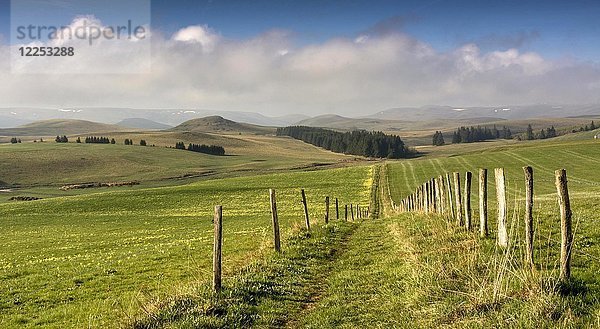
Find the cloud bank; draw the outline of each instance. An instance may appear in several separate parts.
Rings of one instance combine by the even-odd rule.
[[[205,25],[186,26],[169,37],[152,30],[151,71],[147,74],[62,74],[68,69],[58,63],[49,67],[51,75],[11,74],[10,53],[17,51],[5,43],[0,44],[0,107],[36,106],[43,107],[91,107],[180,108],[251,111],[274,115],[293,113],[315,114],[328,113],[359,115],[393,107],[435,104],[462,106],[547,103],[600,103],[600,67],[595,63],[546,59],[540,54],[513,49],[484,52],[474,43],[468,43],[448,52],[439,52],[430,45],[400,32],[362,34],[353,38],[339,38],[316,44],[297,46],[290,32],[275,30],[244,40],[228,39]],[[90,47],[83,41],[68,41],[81,52],[76,65],[100,69],[114,61],[132,61],[137,54],[135,42],[123,43],[103,49],[101,57],[97,48]]]

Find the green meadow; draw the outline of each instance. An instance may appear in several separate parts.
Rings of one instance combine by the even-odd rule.
[[[223,205],[224,227],[224,265],[225,277],[251,261],[271,252],[272,240],[268,188],[276,188],[284,247],[289,236],[305,225],[299,189],[306,188],[311,219],[317,227],[323,223],[325,196],[338,197],[341,203],[369,203],[370,167],[347,168],[211,180],[182,186],[107,192],[0,205],[3,238],[0,243],[1,313],[0,328],[45,327],[113,327],[126,323],[140,313],[149,301],[173,294],[190,284],[209,280],[211,273],[213,228],[211,220],[214,205]]]

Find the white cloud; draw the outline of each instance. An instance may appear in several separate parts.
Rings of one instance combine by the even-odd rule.
[[[462,106],[483,105],[545,103],[585,103],[600,102],[600,68],[595,64],[549,60],[537,53],[523,53],[515,49],[503,51],[482,52],[475,44],[467,44],[447,52],[439,52],[428,44],[403,34],[362,35],[357,38],[337,38],[320,43],[295,46],[293,36],[284,31],[270,31],[247,40],[228,40],[206,26],[185,27],[169,38],[153,32],[151,73],[135,75],[26,75],[10,74],[9,47],[0,44],[0,107],[21,106],[38,106],[64,108],[87,106],[169,108],[195,108],[254,111],[275,115],[290,113],[316,114],[330,112],[351,115],[370,113],[390,107],[438,104]],[[101,69],[119,61],[130,63],[140,49],[130,43],[107,46],[99,53],[97,48],[77,46],[81,55],[76,65]],[[67,69],[57,61],[51,68],[57,73]]]
[[[173,35],[172,39],[176,41],[200,44],[205,52],[209,52],[213,50],[216,44],[219,40],[219,36],[206,25],[202,26],[195,25],[197,26],[190,26],[179,30]]]

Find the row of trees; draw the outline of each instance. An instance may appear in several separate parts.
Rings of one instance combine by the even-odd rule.
[[[386,135],[381,132],[370,132],[362,130],[347,132],[340,132],[318,128],[303,126],[291,126],[277,129],[277,136],[289,136],[334,152],[380,158],[404,158],[416,153],[405,145],[399,136],[391,135]]]
[[[85,143],[105,144],[115,144],[114,138],[113,137],[112,141],[107,137],[100,137],[92,136],[90,137],[86,137],[85,139]]]
[[[562,133],[557,132],[554,126],[545,129],[541,129],[538,133],[535,133],[530,123],[526,130],[523,134],[521,138],[525,140],[531,140],[552,138],[556,137],[560,135],[569,133],[568,129],[567,131],[563,130]],[[591,123],[592,124],[583,126],[578,129],[573,129],[569,132],[573,133],[587,131],[591,131],[600,128],[592,120]]]
[[[487,127],[479,127],[481,126],[473,127],[461,127],[456,130],[453,134],[452,143],[469,143],[482,141],[496,139],[512,139],[512,133],[510,129],[505,126],[500,130],[494,125],[491,129]]]
[[[68,139],[67,136],[63,135],[64,136],[56,136],[55,141],[58,143],[68,143]]]
[[[527,140],[542,139],[553,138],[558,136],[558,135],[554,126],[545,129],[541,129],[538,133],[534,133],[531,124],[529,124],[523,136],[523,139]]]
[[[212,145],[198,144],[194,144],[190,143],[186,149],[184,142],[178,142],[174,145],[176,149],[186,150],[196,152],[213,155],[218,155],[220,156],[225,155],[225,150],[222,146]]]
[[[587,125],[584,127],[580,127],[579,130],[580,132],[585,131],[589,131],[594,130],[600,127],[596,125],[595,124],[593,120],[589,126]],[[577,132],[577,130],[573,129],[572,131],[573,133]]]
[[[10,141],[12,144],[21,143],[21,139],[20,138],[12,137]]]
[[[214,155],[225,155],[225,150],[222,146],[210,145],[200,144],[202,145],[194,144],[189,144],[187,150],[191,151],[196,152]]]

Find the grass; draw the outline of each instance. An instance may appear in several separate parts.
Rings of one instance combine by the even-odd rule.
[[[175,187],[110,192],[0,205],[0,221],[4,236],[0,244],[0,297],[0,328],[17,328],[38,326],[55,327],[113,327],[124,319],[134,318],[148,301],[173,294],[181,287],[194,282],[206,281],[210,276],[212,245],[212,215],[214,204],[224,205],[224,269],[226,278],[238,269],[270,252],[271,245],[268,188],[277,189],[279,215],[283,238],[282,244],[286,246],[295,227],[302,226],[303,220],[299,189],[306,188],[312,224],[322,222],[325,196],[338,197],[341,203],[369,203],[369,167],[351,167],[339,169],[222,179]]]
[[[350,328],[360,327],[379,328],[428,328],[440,326],[447,328],[570,328],[599,326],[597,294],[581,288],[581,283],[573,285],[579,290],[566,294],[560,291],[551,279],[539,272],[533,275],[522,269],[515,259],[519,256],[498,250],[491,239],[479,239],[474,235],[458,229],[448,228],[445,221],[436,216],[405,214],[379,221],[364,222],[356,231],[347,244],[347,249],[335,264],[327,282],[328,287],[319,303],[308,313],[304,315],[298,327],[307,328],[325,328],[329,327]]]
[[[132,328],[237,328],[254,326],[259,327],[282,327],[294,321],[306,306],[317,297],[333,262],[344,247],[345,238],[357,227],[354,223],[337,221],[321,227],[313,228],[310,232],[302,229],[291,238],[281,254],[271,254],[247,266],[230,278],[219,295],[212,292],[208,284],[193,285],[186,291],[178,295],[146,306],[146,314],[132,322]]]
[[[526,143],[518,146],[491,148],[480,153],[390,163],[388,167],[391,196],[397,202],[428,178],[447,172],[457,171],[462,173],[462,179],[466,170],[475,172],[472,206],[474,210],[473,217],[478,223],[477,174],[478,168],[504,167],[506,171],[509,213],[512,217],[511,232],[512,245],[507,254],[501,255],[494,249],[496,203],[494,189],[493,170],[489,174],[489,208],[491,237],[480,241],[471,235],[454,237],[457,243],[466,243],[461,253],[456,253],[434,267],[434,272],[444,270],[440,264],[448,264],[456,268],[456,264],[464,264],[464,269],[455,269],[455,275],[463,276],[457,287],[445,288],[447,295],[456,297],[460,304],[452,304],[447,308],[455,313],[452,321],[468,326],[466,321],[474,321],[469,325],[484,326],[499,326],[503,321],[512,326],[532,327],[583,326],[599,325],[600,313],[600,277],[599,218],[595,205],[600,193],[600,172],[596,170],[600,156],[600,146],[593,140],[574,141],[563,140]],[[564,288],[556,285],[560,240],[560,220],[554,182],[554,169],[567,168],[575,229],[575,242],[572,271],[574,286]],[[534,168],[535,184],[534,216],[536,229],[534,242],[537,271],[532,279],[522,272],[524,223],[523,219],[524,178],[521,166],[530,165]],[[446,222],[437,218],[437,224],[423,216],[417,216],[411,220],[402,221],[403,225],[410,227],[424,222],[429,224],[407,235],[412,237],[424,234],[424,241],[448,252],[452,251],[451,236],[445,241],[437,242],[436,237],[447,232],[435,226]],[[477,315],[479,304],[492,305],[494,310]],[[483,298],[490,292],[501,300]],[[556,290],[571,293],[561,297]],[[536,315],[527,319],[521,315],[530,313]],[[477,281],[477,273],[485,276]],[[469,248],[473,248],[478,251],[471,254]],[[492,259],[497,263],[490,263],[487,259]],[[426,250],[424,243],[420,248]],[[475,259],[470,261],[466,257]]]
[[[385,327],[511,328],[600,327],[600,228],[596,202],[600,196],[600,146],[591,139],[561,139],[518,143],[507,141],[441,147],[418,159],[390,161],[372,166],[260,175],[203,181],[182,186],[120,190],[22,203],[0,204],[0,218],[4,238],[0,243],[0,327],[111,327],[123,325],[141,328],[238,327]],[[484,238],[451,225],[442,217],[417,214],[394,214],[390,208],[390,197],[397,203],[428,178],[452,171],[476,173],[478,168],[489,168],[490,237]],[[283,168],[297,168],[313,161],[312,148],[294,155],[281,144],[270,145],[270,136],[227,135],[240,151],[239,158],[247,159],[262,148],[274,161],[239,171],[235,162],[213,164],[223,174],[270,172],[280,160]],[[554,182],[554,169],[567,168],[575,228],[572,280],[569,285],[558,284],[559,221]],[[335,222],[327,226],[316,225],[310,235],[304,231],[299,189],[306,188],[312,221],[322,222],[325,196],[338,197],[342,206],[347,203],[370,205],[375,218],[356,223]],[[523,267],[523,165],[533,165],[535,178],[535,272]],[[211,262],[212,214],[214,204],[224,205],[224,228],[225,290],[218,300],[208,289]],[[505,250],[495,247],[495,201],[493,169],[502,166],[506,171],[511,245]],[[272,253],[268,188],[276,188],[284,250],[280,256]],[[477,219],[477,174],[473,175],[473,218]],[[107,156],[119,149],[129,153],[132,147],[93,145],[107,148]],[[184,133],[178,137],[200,138],[213,135]],[[73,150],[80,145],[42,145]],[[133,156],[126,152],[117,160]],[[2,147],[30,147],[26,144]],[[254,149],[243,150],[250,142]],[[157,162],[165,165],[165,157]]]
[[[141,181],[141,186],[133,189],[183,184],[191,180],[248,175],[281,171],[299,170],[317,165],[335,165],[342,161],[349,161],[355,158],[333,153],[293,139],[270,136],[223,136],[195,133],[153,132],[143,134],[121,133],[112,134],[121,142],[126,138],[133,138],[136,142],[143,138],[151,145],[156,143],[157,147],[68,143],[58,144],[53,142],[39,143],[5,144],[0,146],[0,156],[3,160],[0,164],[0,187],[5,186],[12,187],[14,192],[10,193],[0,192],[0,202],[6,202],[11,196],[22,195],[48,197],[89,193],[89,190],[64,192],[57,189],[62,185],[88,182]],[[189,143],[202,143],[224,145],[228,156],[221,157],[161,147],[174,144],[177,139]],[[131,188],[118,188],[122,190]]]

